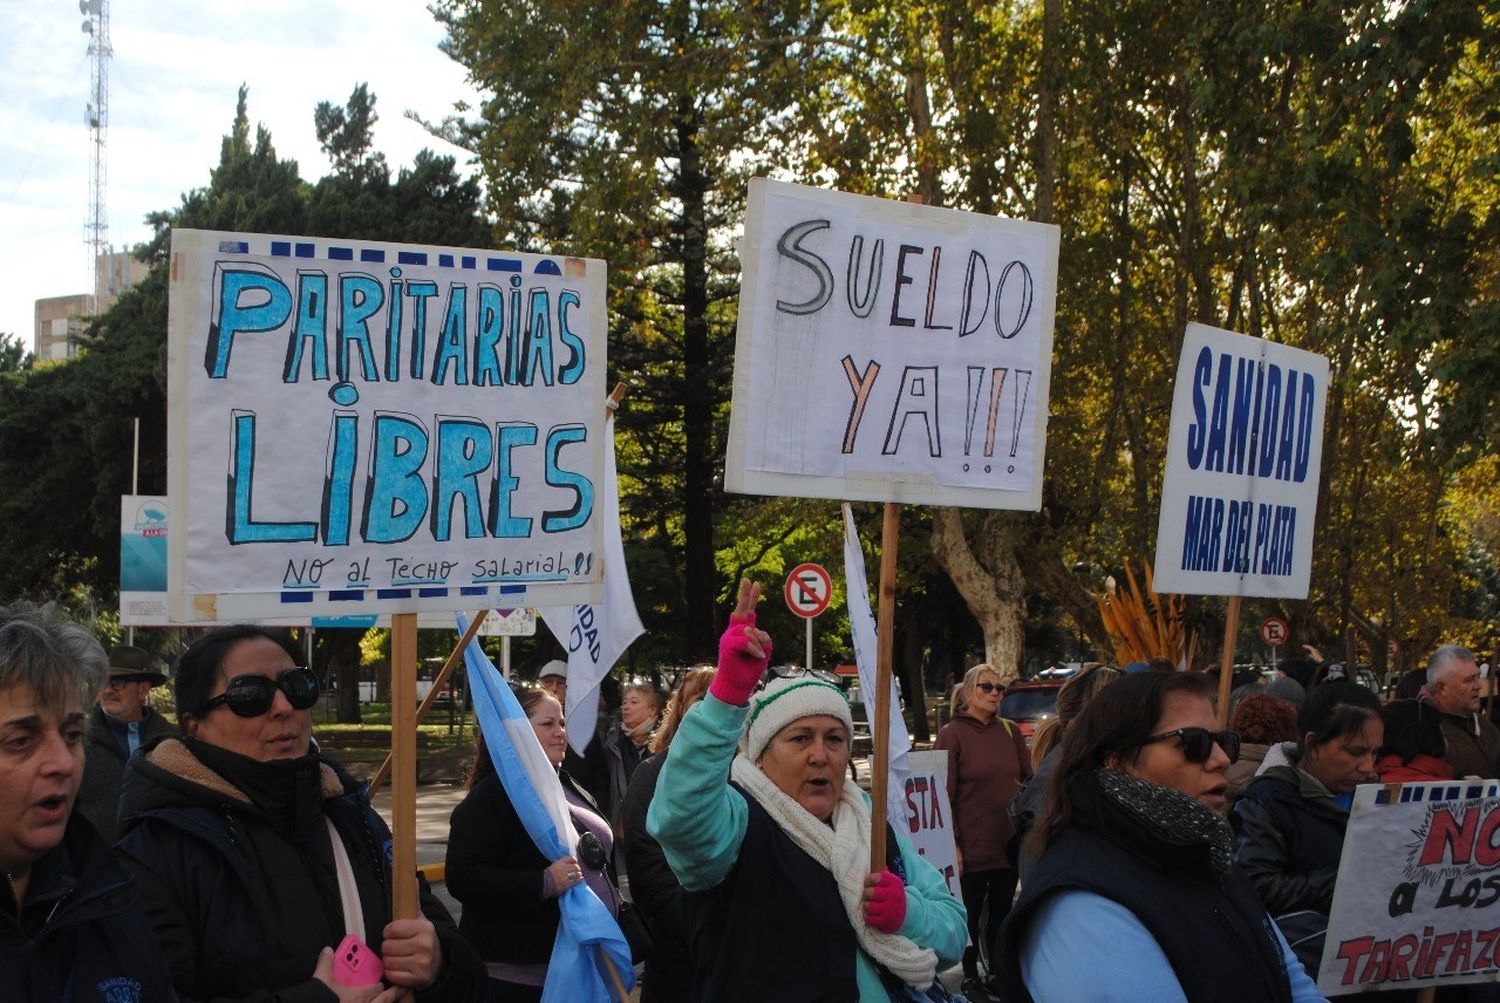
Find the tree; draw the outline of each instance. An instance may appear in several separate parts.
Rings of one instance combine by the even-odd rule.
[[[130,486],[132,417],[141,421],[140,486],[143,493],[166,493],[166,271],[171,228],[184,227],[467,245],[484,243],[488,225],[479,215],[479,184],[458,177],[453,160],[424,152],[392,182],[382,156],[369,150],[375,98],[360,84],[342,110],[323,102],[315,114],[320,136],[336,170],[311,187],[301,179],[295,162],[278,158],[268,131],[259,127],[252,142],[246,89],[240,91],[234,120],[207,186],[185,194],[176,209],[151,214],[155,238],[137,254],[153,266],[147,276],[88,326],[79,356],[45,369],[11,373],[0,365],[0,480],[9,488],[0,498],[0,592],[62,597],[82,588],[91,600],[111,604],[119,586],[119,498]],[[319,670],[331,665],[340,682],[339,720],[357,720],[358,632],[321,631],[316,656]]]
[[[18,372],[30,368],[31,364],[34,359],[34,354],[26,349],[24,343],[19,337],[7,332],[0,332],[0,373]]]
[[[444,0],[435,10],[449,31],[444,47],[487,93],[475,116],[450,118],[439,131],[475,152],[485,170],[499,240],[525,248],[602,257],[610,263],[612,362],[634,389],[620,420],[620,466],[628,534],[667,555],[681,576],[652,584],[642,610],[649,632],[674,638],[678,658],[708,658],[720,628],[715,608],[728,592],[715,566],[714,520],[721,503],[718,469],[723,453],[736,267],[727,239],[742,212],[747,179],[789,152],[774,142],[798,84],[793,71],[817,22],[808,8],[798,5],[634,1],[609,5],[558,0],[526,5],[492,5],[470,0]]]

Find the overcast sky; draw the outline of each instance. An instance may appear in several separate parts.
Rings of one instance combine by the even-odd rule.
[[[111,0],[107,204],[110,242],[121,248],[146,240],[145,213],[177,206],[182,192],[206,185],[233,117],[238,86],[248,84],[250,121],[268,126],[279,157],[296,159],[303,179],[315,180],[330,169],[313,132],[312,111],[318,100],[344,101],[357,83],[367,81],[378,100],[375,145],[397,169],[425,146],[456,155],[463,166],[465,154],[440,142],[403,116],[408,109],[437,120],[459,99],[474,99],[462,69],[437,50],[443,30],[418,0],[259,0],[249,4],[212,0]],[[84,113],[91,96],[90,63],[77,0],[0,0],[0,330],[32,340],[35,299],[89,291],[90,257],[84,242],[90,195],[89,136]]]

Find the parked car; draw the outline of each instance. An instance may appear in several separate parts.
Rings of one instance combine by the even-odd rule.
[[[1034,679],[1013,684],[1007,689],[1000,705],[999,714],[1003,717],[1017,722],[1029,746],[1036,729],[1046,720],[1056,716],[1057,710],[1057,694],[1066,680],[1065,678]]]

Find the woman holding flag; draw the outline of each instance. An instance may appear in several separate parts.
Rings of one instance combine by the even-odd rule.
[[[590,796],[560,769],[568,744],[561,704],[538,686],[518,690],[517,699],[553,769],[558,771],[572,821],[580,836],[578,852],[549,861],[537,847],[508,796],[481,734],[467,797],[453,810],[446,857],[446,879],[449,892],[464,905],[458,929],[483,956],[490,974],[489,1002],[540,1001],[561,918],[558,897],[584,882],[614,914],[618,912],[619,894],[606,865],[614,845],[610,828]]]
[[[648,813],[648,827],[683,885],[694,952],[695,982],[699,998],[718,1000],[925,1000],[938,971],[958,961],[967,937],[964,907],[948,893],[941,875],[894,828],[887,832],[887,867],[870,873],[870,813],[867,797],[847,776],[851,720],[847,702],[839,688],[806,675],[779,678],[756,690],[770,658],[771,638],[754,626],[759,587],[742,580],[736,610],[720,643],[719,664],[708,695],[684,716]]]

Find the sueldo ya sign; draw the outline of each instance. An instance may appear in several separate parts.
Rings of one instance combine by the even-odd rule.
[[[173,234],[170,287],[169,495],[183,531],[170,537],[170,590],[178,619],[347,611],[354,607],[388,612],[569,603],[596,600],[600,569],[596,488],[602,476],[605,269],[598,261],[502,252],[178,229]]]
[[[1325,357],[1271,342],[1197,324],[1189,324],[1177,372],[1154,567],[1154,586],[1158,592],[1305,599],[1308,593],[1329,370]]]
[[[1058,250],[1056,227],[756,179],[750,185],[725,486],[731,491],[809,497],[1024,509],[1040,508]]]

